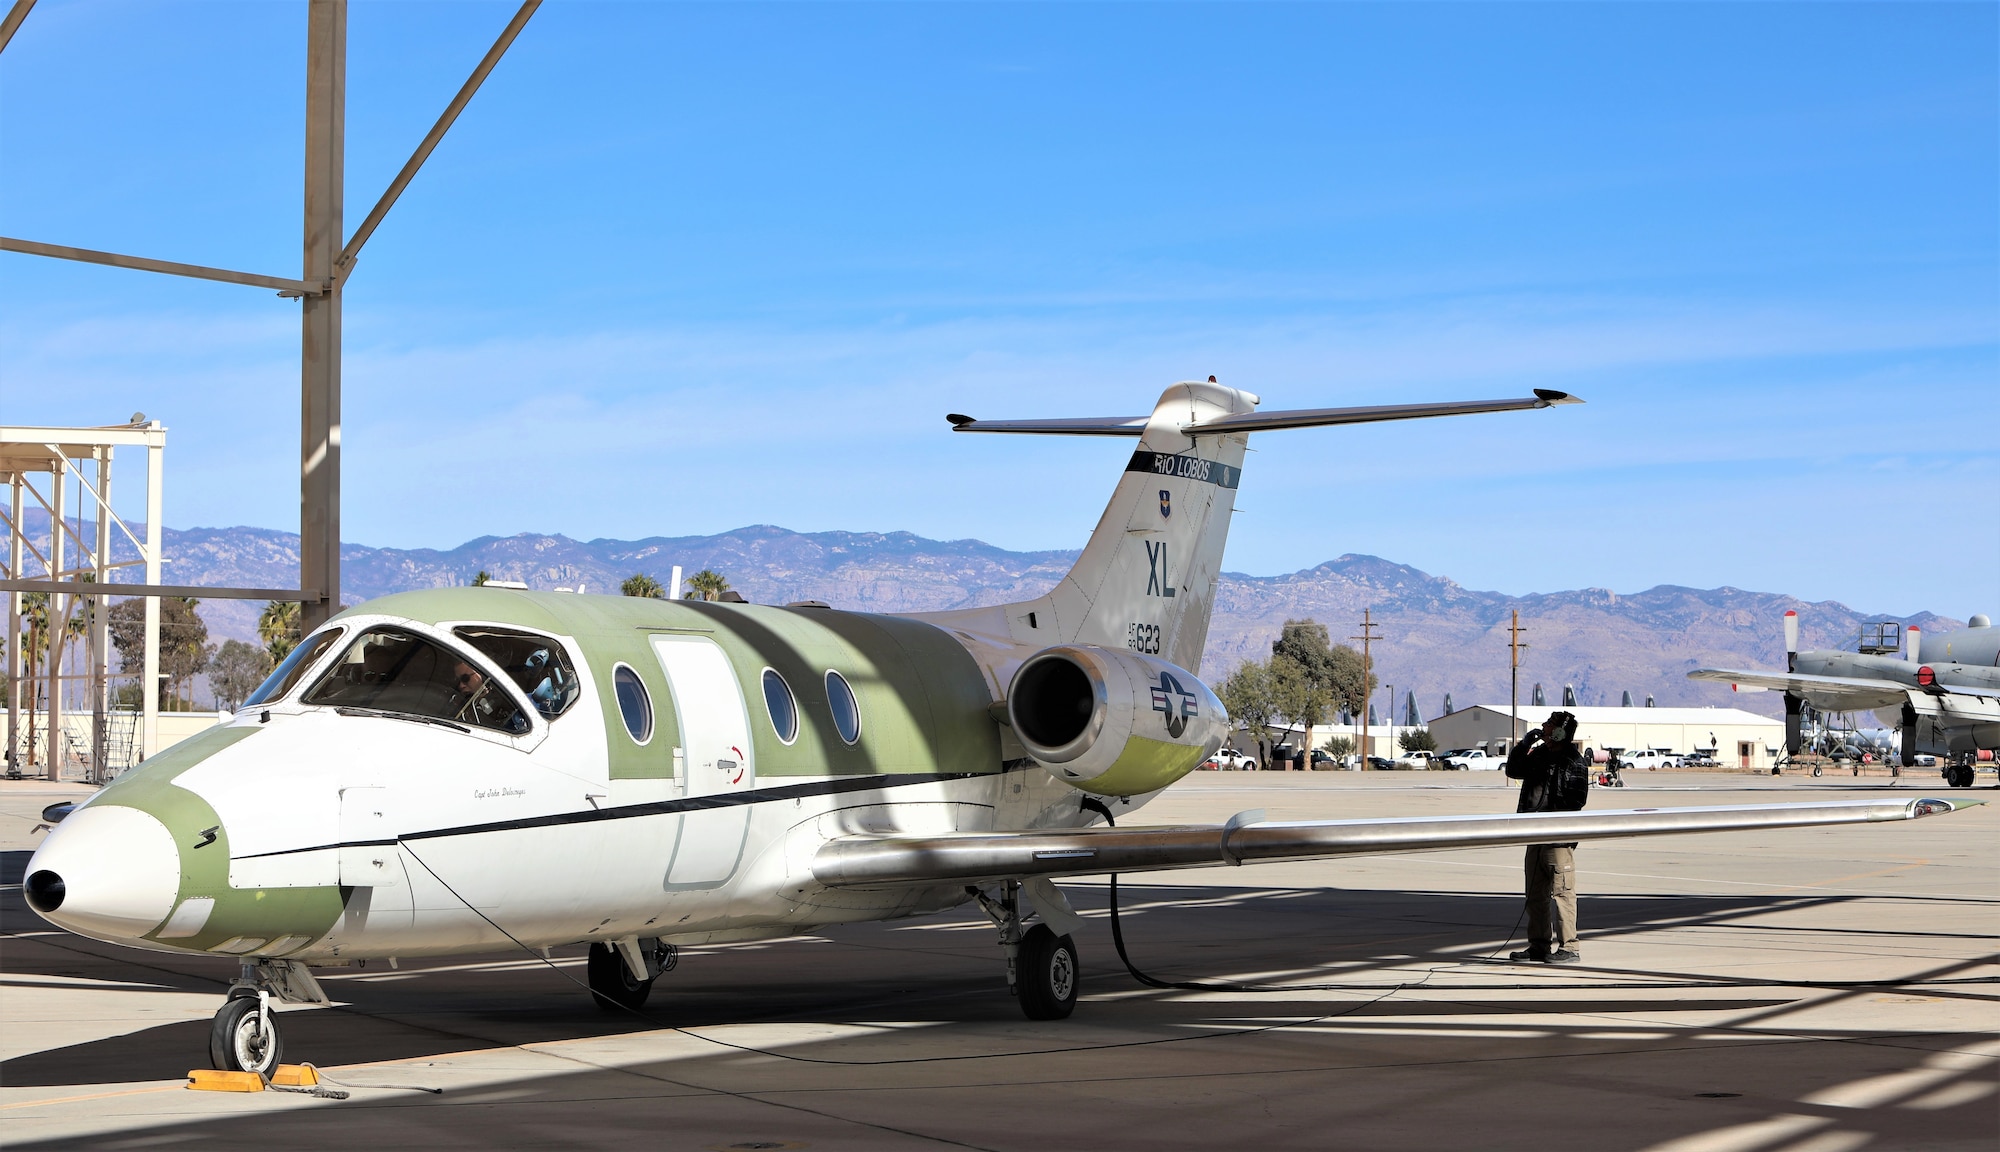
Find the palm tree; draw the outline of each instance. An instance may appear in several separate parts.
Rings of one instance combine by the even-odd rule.
[[[52,667],[59,667],[69,643],[84,636],[87,630],[87,618],[78,611],[81,597],[71,597],[68,616],[59,624],[52,622],[48,592],[29,592],[22,596],[22,613],[25,629],[23,652],[26,660],[28,689],[25,702],[28,714],[27,753],[29,764],[34,764],[37,735],[37,709],[47,706],[47,671]],[[58,762],[58,754],[55,733],[50,734],[50,762]],[[84,583],[94,580],[94,574],[84,573]]]
[[[472,586],[483,586],[489,583],[491,576],[486,570],[482,569],[473,577]]]
[[[289,601],[271,601],[260,615],[257,624],[258,635],[264,642],[274,664],[282,662],[300,641],[300,604]]]
[[[621,594],[628,597],[645,598],[665,598],[665,591],[656,579],[640,572],[628,578],[620,585]]]
[[[684,598],[711,601],[718,600],[723,592],[729,591],[730,585],[726,578],[712,569],[705,568],[688,579],[687,584],[690,590]]]

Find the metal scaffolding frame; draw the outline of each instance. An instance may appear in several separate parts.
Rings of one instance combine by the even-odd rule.
[[[159,595],[176,595],[291,600],[301,602],[301,629],[311,631],[340,610],[341,305],[343,286],[361,250],[539,6],[541,0],[525,0],[355,232],[342,244],[347,0],[308,0],[302,276],[292,279],[0,236],[0,250],[272,289],[301,305],[300,587],[296,589],[167,588],[158,584],[158,572],[150,568],[146,584],[121,587],[121,594],[149,596],[149,635],[157,623]],[[74,572],[66,579],[59,560],[49,565],[46,579],[27,580],[13,554],[1,590],[9,591],[17,620],[19,592],[46,591],[55,597],[87,596]],[[16,0],[0,22],[0,54],[5,52],[36,0]],[[150,756],[157,738],[156,720],[149,719],[142,752]],[[148,515],[148,532],[159,530],[158,508]],[[150,662],[147,683],[157,692]]]
[[[91,724],[88,776],[101,783],[107,770],[109,609],[107,589],[132,587],[112,583],[113,569],[144,565],[146,584],[157,586],[162,562],[160,508],[166,428],[137,415],[125,425],[65,428],[0,427],[0,482],[8,489],[6,566],[0,589],[7,592],[6,653],[7,715],[6,772],[11,778],[36,761],[33,733],[38,697],[46,684],[43,731],[47,733],[46,777],[59,781],[66,758],[63,720],[68,703],[64,688],[81,682]],[[113,455],[120,446],[146,449],[147,508],[143,540],[111,507]],[[147,596],[144,625],[139,749],[147,755],[157,743],[159,598]],[[47,594],[42,644],[47,650],[46,677],[33,676],[38,659],[22,633],[25,595],[37,591]],[[65,673],[72,618],[83,623],[84,671]],[[48,517],[47,549],[37,549],[28,530],[26,496]],[[131,543],[138,559],[113,561],[114,527]],[[31,736],[25,748],[21,738],[24,694]],[[30,561],[41,571],[42,579],[28,578]],[[46,475],[46,493],[35,478]]]

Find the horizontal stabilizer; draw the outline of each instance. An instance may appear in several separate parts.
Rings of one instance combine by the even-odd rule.
[[[814,878],[830,887],[864,887],[1161,870],[1278,860],[1549,843],[1657,835],[1898,821],[1951,812],[1976,802],[1921,798],[1605,811],[1290,822],[1258,821],[1223,825],[842,838],[820,848],[812,864]]]
[[[1532,397],[1472,401],[1247,412],[1184,424],[1177,431],[1188,437],[1204,435],[1379,422],[1432,417],[1537,409],[1584,402],[1564,392],[1536,388]],[[1124,436],[1137,437],[1144,431],[1149,417],[1060,418],[1035,420],[981,420],[958,413],[946,416],[957,432]]]

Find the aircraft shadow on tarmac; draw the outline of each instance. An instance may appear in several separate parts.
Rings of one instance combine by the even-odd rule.
[[[599,1012],[576,983],[521,953],[438,961],[428,974],[423,962],[326,974],[328,991],[342,1006],[285,1015],[287,1058],[330,1066],[651,1030],[748,1022],[837,1023],[889,1019],[921,1023],[1019,1023],[989,926],[960,912],[913,920],[836,928],[823,936],[692,953],[657,985],[642,1017]],[[1345,1003],[1250,991],[1193,1000],[1163,993],[1081,1005],[1078,1018],[1148,1027],[1200,1026],[1216,1019],[1336,1013],[1357,1022],[1371,1016],[1519,1015],[1528,1004],[1463,984],[1470,964],[1481,982],[1517,970],[1536,990],[1533,1012],[1659,1012],[1659,992],[1634,996],[1604,988],[1604,970],[1517,969],[1491,963],[1521,911],[1519,897],[1456,893],[1127,885],[1120,902],[1132,961],[1160,980],[1225,982],[1253,972],[1264,982],[1349,984],[1368,989],[1415,981],[1434,965],[1457,992],[1448,1002]],[[0,929],[8,935],[0,977],[56,976],[220,994],[235,966],[227,960],[130,951],[68,935],[14,935],[48,930],[12,890],[0,897]],[[175,1078],[205,1062],[209,1021],[202,1017],[0,1061],[0,1082],[12,1087],[100,1085]],[[1585,896],[1580,911],[1587,942],[1693,925],[1753,929],[1745,920],[1847,900],[1841,896]],[[1111,943],[1104,888],[1078,885],[1071,894],[1088,925],[1079,945],[1085,965],[1084,995],[1135,989]],[[1794,1002],[1766,986],[1726,987],[1704,979],[1681,982],[1674,1011],[1744,1011]],[[1623,973],[1649,987],[1676,988],[1672,973]],[[564,971],[579,980],[578,949],[568,949]]]

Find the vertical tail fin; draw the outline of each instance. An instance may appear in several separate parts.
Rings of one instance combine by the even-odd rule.
[[[1146,651],[1198,674],[1247,443],[1247,433],[1182,435],[1185,425],[1254,411],[1256,396],[1212,383],[1179,383],[1163,392],[1101,519],[1073,568],[1051,592],[1037,601],[1011,607],[1008,614],[1017,640],[1092,644]],[[1033,628],[1021,629],[1027,613],[1034,613]]]
[[[1038,599],[993,607],[911,615],[957,632],[971,646],[1004,637],[1015,645],[1041,647],[1069,643],[1131,648],[1199,673],[1249,432],[1546,408],[1582,402],[1566,393],[1537,388],[1533,396],[1497,400],[1257,412],[1257,396],[1220,385],[1210,380],[1176,384],[1163,393],[1150,417],[1067,418],[994,421],[955,414],[947,417],[956,431],[1141,437],[1098,525],[1074,567],[1051,592]]]

